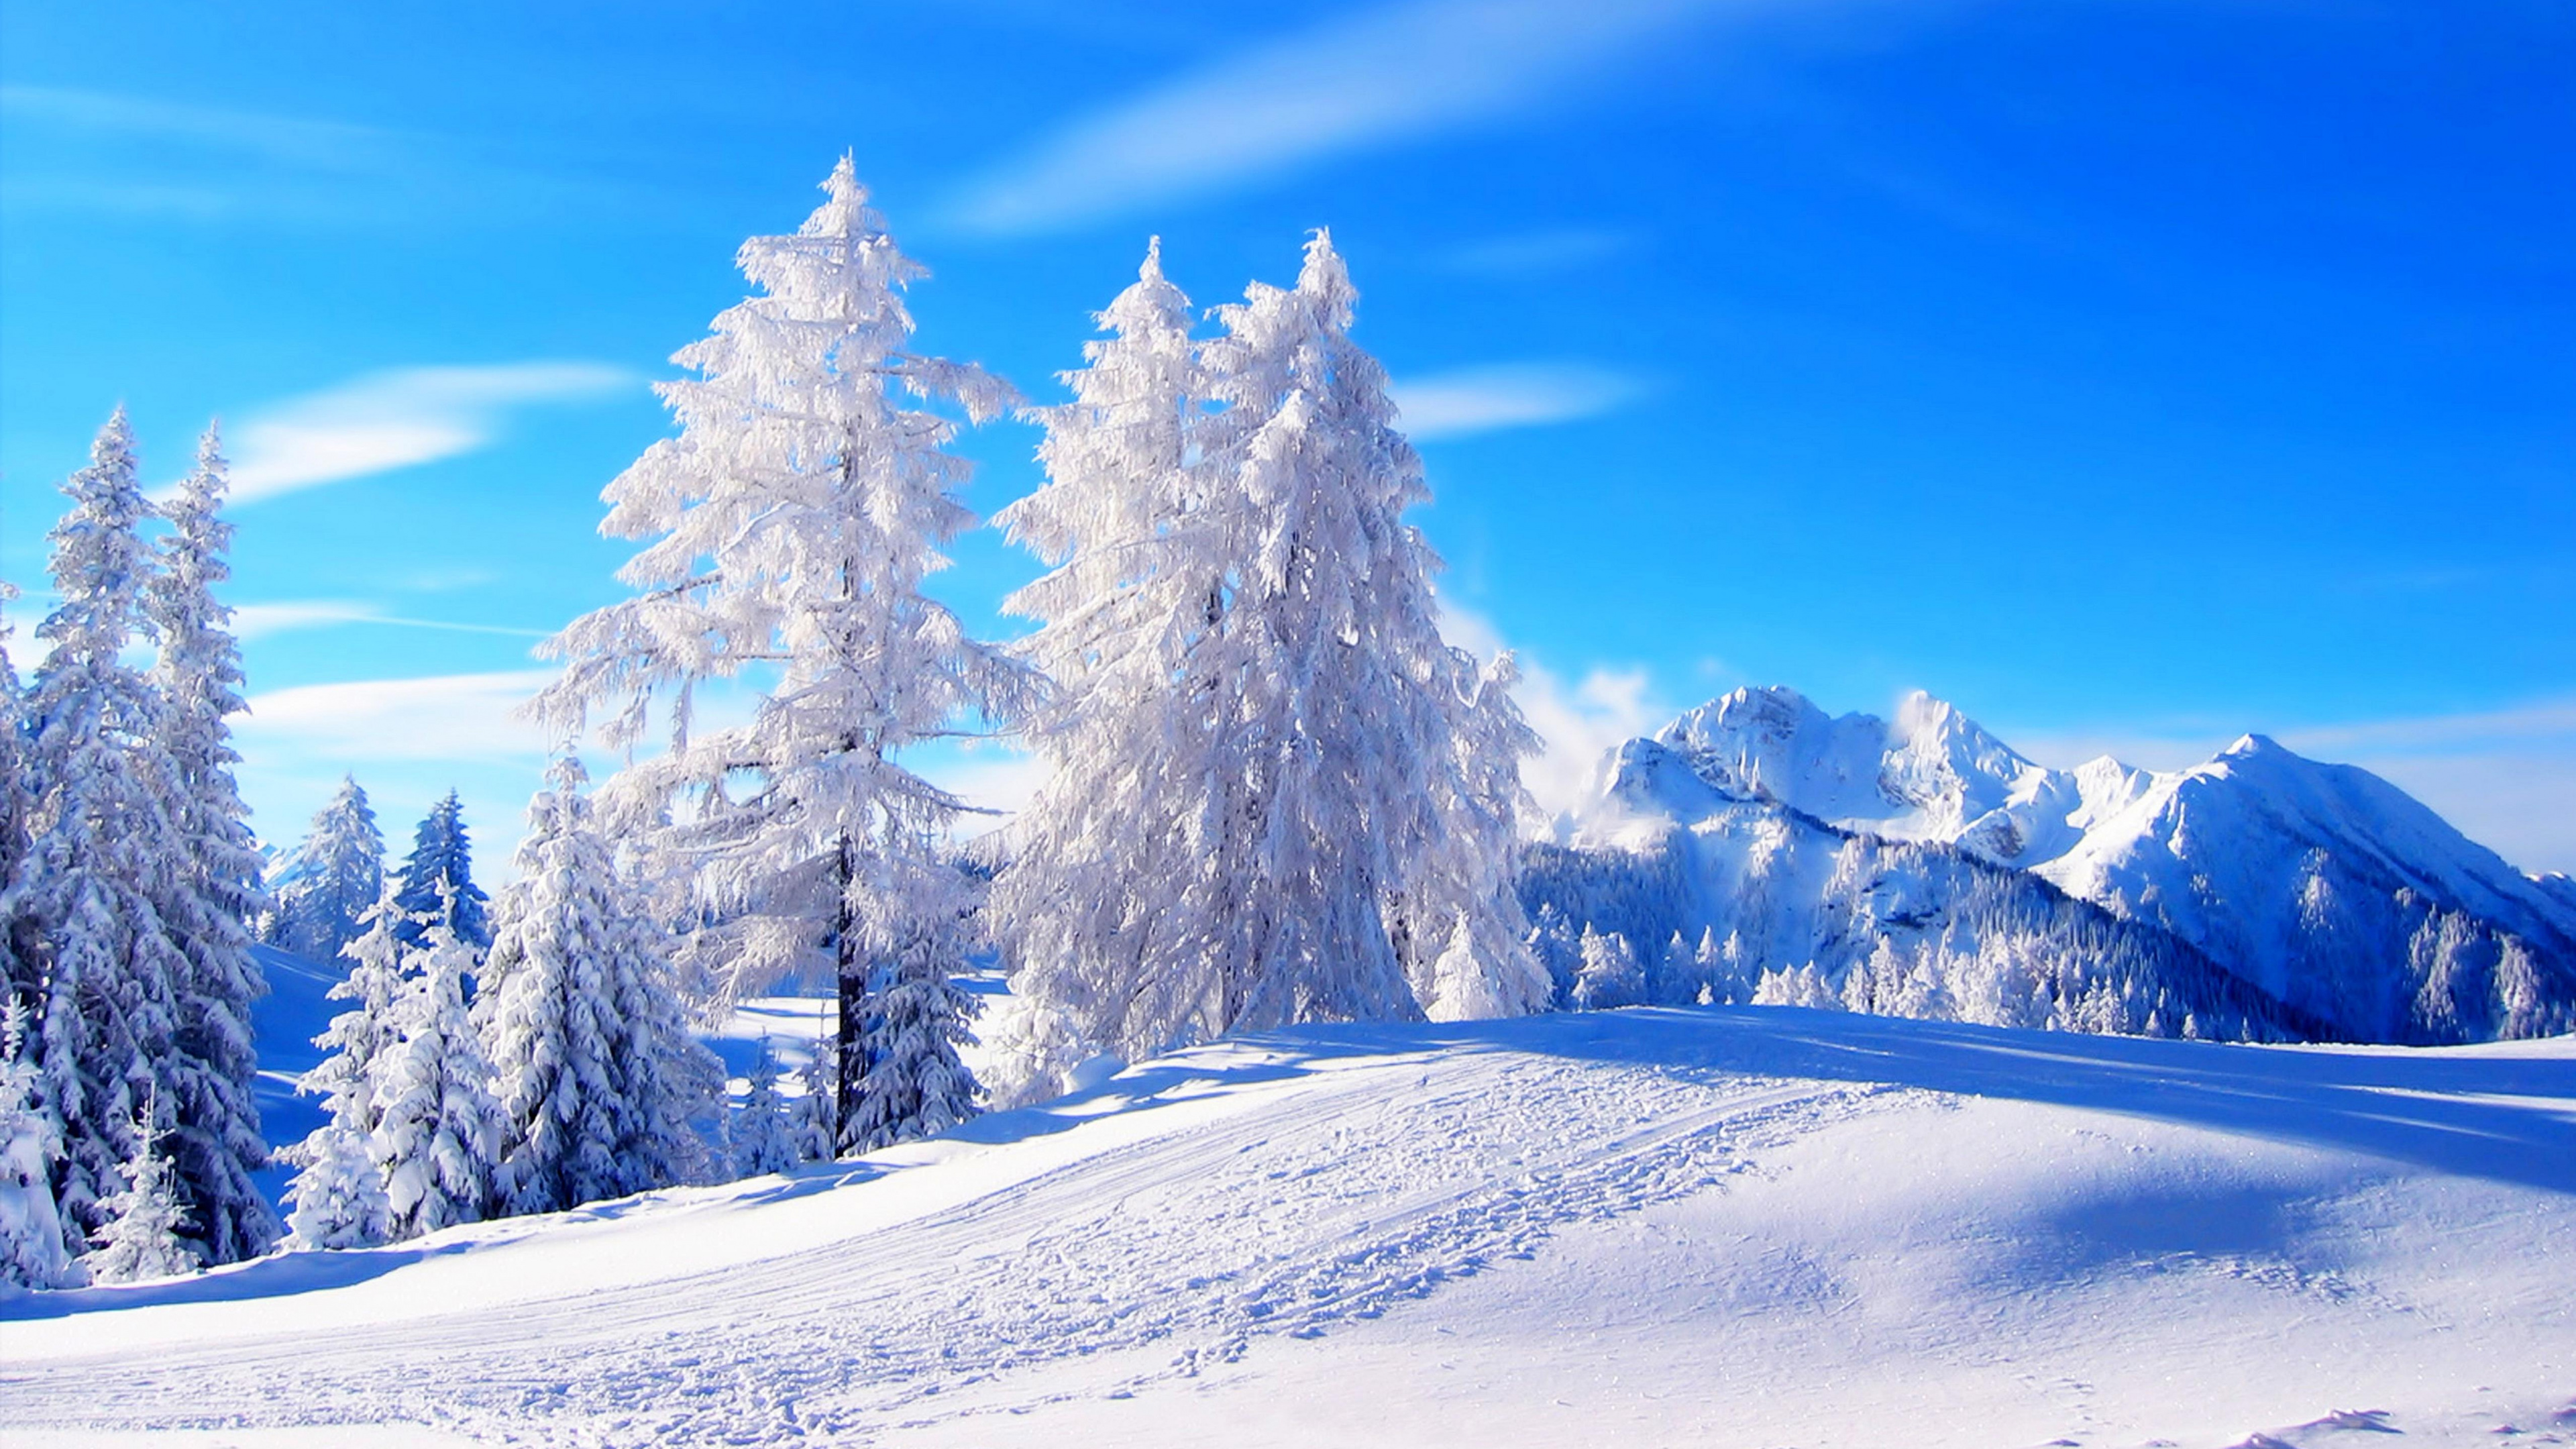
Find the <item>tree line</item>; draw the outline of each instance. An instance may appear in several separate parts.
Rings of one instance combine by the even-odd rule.
[[[896,246],[845,157],[797,233],[748,240],[737,260],[756,290],[674,358],[691,376],[657,386],[679,427],[607,486],[605,533],[646,541],[620,573],[633,595],[578,619],[540,649],[564,671],[528,708],[561,744],[509,884],[484,918],[452,806],[423,826],[422,851],[452,837],[454,870],[414,867],[389,889],[355,784],[322,817],[271,901],[230,775],[239,656],[210,587],[224,577],[223,466],[211,431],[190,480],[163,511],[143,500],[122,411],[103,430],[54,540],[50,649],[24,692],[8,668],[0,840],[11,1040],[0,1124],[0,1222],[17,1282],[130,1277],[264,1252],[286,1226],[302,1247],[379,1241],[499,1212],[540,1211],[741,1166],[754,1171],[944,1131],[991,1099],[1050,1096],[1073,1065],[1303,1020],[1487,1016],[1545,1009],[1550,992],[1511,881],[1520,760],[1536,743],[1510,699],[1511,660],[1482,663],[1441,640],[1430,586],[1439,561],[1401,512],[1429,495],[1375,360],[1349,338],[1357,294],[1327,233],[1310,239],[1298,279],[1200,315],[1162,273],[1158,242],[1100,319],[1064,405],[1035,407],[983,369],[913,352],[905,290],[925,272]],[[268,1156],[251,1102],[252,932],[350,969],[314,1075],[330,1121],[288,1154],[300,1167],[282,1226],[247,1178]],[[976,640],[923,585],[969,526],[957,430],[1017,410],[1043,427],[1044,485],[995,520],[1049,569],[1006,602],[1039,626],[1009,646]],[[836,1022],[799,1108],[783,1100],[765,1042],[726,1162],[691,1120],[722,1083],[682,1017],[797,978],[835,982]],[[906,764],[907,750],[964,731],[1017,733],[1051,769],[993,860],[961,861],[955,831],[969,807]],[[989,1092],[959,1060],[974,1002],[956,981],[978,939],[1000,947],[1025,1002]],[[760,691],[748,722],[698,729],[695,697],[728,680]],[[589,737],[630,760],[590,792],[573,749]],[[123,662],[139,643],[159,645],[149,672]]]

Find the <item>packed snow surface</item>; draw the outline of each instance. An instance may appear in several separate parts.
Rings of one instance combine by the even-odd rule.
[[[2415,1444],[2576,1443],[2576,1039],[2445,1049],[2259,1047],[2037,1033],[1784,1007],[1572,1013],[1496,1023],[1303,1029],[1208,1046],[1131,1068],[1089,1091],[848,1164],[452,1230],[390,1249],[281,1256],[177,1282],[22,1297],[0,1307],[0,1417],[14,1449],[73,1444],[833,1444],[2118,1445],[2367,1444],[2375,1426]]]

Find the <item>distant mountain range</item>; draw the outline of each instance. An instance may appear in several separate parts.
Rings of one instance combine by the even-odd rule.
[[[1793,689],[1738,689],[1611,753],[1597,794],[1529,864],[1523,894],[1550,934],[1617,929],[1658,965],[1672,935],[1736,942],[1714,990],[1838,1000],[1867,1009],[2078,1029],[2425,1043],[2550,1035],[2576,1029],[2576,881],[2522,873],[2392,785],[2356,767],[2312,762],[2261,736],[2247,736],[2205,764],[2171,773],[2133,769],[2105,756],[2068,772],[2031,762],[1943,701],[1916,693],[1890,722],[1865,714],[1829,716]],[[1665,997],[1690,973],[1677,963],[1661,971]],[[1564,975],[1565,943],[1541,941]]]

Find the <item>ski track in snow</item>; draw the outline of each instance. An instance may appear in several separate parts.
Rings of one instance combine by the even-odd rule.
[[[1532,1257],[1555,1230],[1699,1193],[1752,1165],[1753,1154],[1855,1113],[1892,1087],[1760,1077],[1650,1063],[1580,1064],[1509,1051],[1391,1054],[1326,1063],[1263,1105],[1127,1144],[906,1222],[787,1256],[665,1281],[348,1329],[26,1365],[0,1381],[7,1421],[109,1430],[427,1422],[498,1442],[579,1446],[857,1441],[943,1416],[940,1393],[977,1383],[983,1413],[1014,1372],[1081,1355],[1169,1347],[1169,1358],[1134,1384],[1235,1360],[1256,1337],[1321,1335],[1504,1259]]]

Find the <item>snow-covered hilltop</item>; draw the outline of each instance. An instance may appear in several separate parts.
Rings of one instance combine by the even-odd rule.
[[[2576,886],[2520,872],[2387,782],[2354,767],[2313,762],[2256,735],[2189,771],[2146,772],[2103,757],[2068,772],[2026,759],[1948,704],[1917,692],[1891,722],[1860,713],[1831,717],[1792,689],[1737,689],[1605,760],[1600,794],[1568,829],[1567,850],[1537,851],[1528,898],[1576,920],[1616,917],[1630,940],[1735,932],[1744,981],[1813,962],[1819,982],[1772,989],[1805,1000],[1823,990],[1868,1009],[2102,1030],[2181,1030],[2169,1002],[2193,1012],[2192,1029],[2235,1034],[2209,1011],[2233,1012],[2251,1030],[2375,1041],[2438,1042],[2546,1035],[2576,1028]],[[2213,987],[2202,978],[2211,962],[2252,993]],[[2077,905],[2093,906],[2128,930],[2111,930]],[[2066,954],[2076,939],[2096,961]]]

